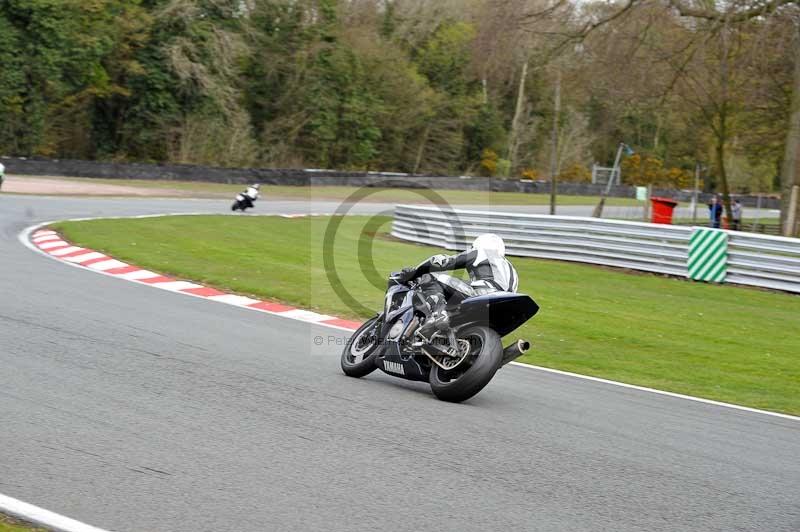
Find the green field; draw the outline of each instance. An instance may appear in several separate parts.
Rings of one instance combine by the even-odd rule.
[[[520,290],[533,296],[542,308],[541,313],[509,338],[524,337],[533,341],[534,351],[522,360],[536,364],[671,391],[800,415],[800,296],[727,286],[715,286],[646,274],[631,274],[592,266],[531,259],[513,259],[521,277]],[[251,295],[285,301],[292,304],[345,317],[363,317],[369,310],[353,311],[336,294],[327,277],[322,257],[325,231],[333,219],[342,222],[331,251],[343,286],[369,309],[379,310],[382,300],[381,286],[388,272],[413,264],[440,250],[395,241],[385,235],[390,219],[360,217],[287,219],[274,217],[191,216],[59,223],[55,227],[75,243],[103,251],[140,266]],[[368,270],[373,261],[377,273],[370,276],[378,287],[365,280],[362,269]]]
[[[88,185],[109,185],[150,189],[154,191],[154,195],[194,197],[199,198],[229,198],[244,189],[243,185],[181,181],[159,180],[107,179],[36,177],[37,180],[60,181]],[[454,204],[542,205],[548,205],[550,200],[549,195],[520,193],[435,189],[436,194],[449,203]],[[363,190],[358,187],[340,186],[312,186],[308,187],[263,185],[261,189],[262,197],[268,199],[309,200],[345,200],[358,190]],[[372,193],[362,201],[401,203],[408,202],[421,203],[428,203],[427,199],[413,189],[381,188],[377,187],[368,189]],[[599,198],[592,196],[575,196],[559,195],[558,205],[595,205]],[[616,206],[635,206],[641,204],[634,199],[628,198],[608,198],[605,204]],[[23,176],[16,176],[15,180],[25,180]]]
[[[0,532],[45,532],[45,529],[32,526],[15,519],[4,514],[0,514]]]

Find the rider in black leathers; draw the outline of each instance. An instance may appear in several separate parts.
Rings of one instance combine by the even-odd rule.
[[[518,275],[514,267],[505,257],[505,244],[499,236],[487,233],[479,236],[475,239],[470,249],[456,255],[434,255],[414,268],[403,269],[400,279],[405,282],[418,279],[424,299],[418,306],[426,318],[419,332],[426,336],[437,330],[445,330],[449,325],[449,319],[444,309],[446,305],[445,287],[466,297],[500,291],[516,292],[518,287]],[[456,270],[465,268],[470,278],[469,283],[455,277],[439,272]]]

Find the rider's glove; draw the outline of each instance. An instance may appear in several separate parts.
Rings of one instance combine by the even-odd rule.
[[[416,277],[416,268],[405,268],[398,274],[398,280],[403,283],[407,283],[412,280]]]

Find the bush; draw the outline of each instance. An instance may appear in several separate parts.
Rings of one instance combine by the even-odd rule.
[[[487,177],[492,177],[497,173],[498,165],[498,154],[491,149],[487,148],[482,151],[479,169],[480,175]]]
[[[691,186],[693,178],[691,172],[675,167],[665,168],[662,160],[656,157],[650,156],[643,157],[637,153],[623,160],[622,165],[622,176],[625,183],[633,185],[653,185],[676,188],[686,188]]]
[[[558,178],[560,181],[575,182],[579,182],[583,183],[591,181],[591,173],[587,166],[577,163],[570,166],[559,174]]]
[[[499,159],[497,162],[497,175],[503,177],[509,177],[510,173],[511,164],[509,160],[503,159]]]
[[[544,178],[539,171],[535,169],[529,168],[525,168],[521,173],[521,177],[525,179],[537,180],[541,180]]]

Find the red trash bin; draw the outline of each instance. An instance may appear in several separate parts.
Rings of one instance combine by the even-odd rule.
[[[672,218],[674,209],[679,203],[669,198],[657,197],[651,197],[652,211],[652,217],[651,219],[652,223],[668,224],[672,224]]]

